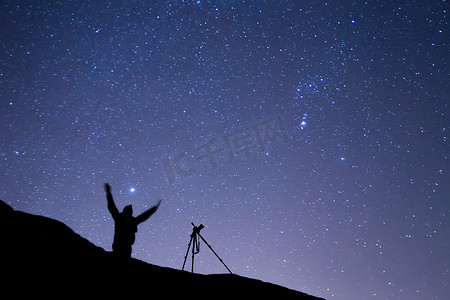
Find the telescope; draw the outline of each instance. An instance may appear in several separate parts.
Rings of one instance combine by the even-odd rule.
[[[204,227],[203,223],[202,225],[201,223],[197,228],[197,225],[196,227],[192,221],[191,223],[193,227],[193,233],[191,234],[199,234],[200,232]]]
[[[225,267],[229,272],[231,274],[233,274],[229,268],[227,267],[223,261],[207,242],[201,235],[200,232],[204,227],[204,225],[202,224],[198,225],[200,226],[195,226],[195,225],[192,221],[191,223],[193,227],[193,230],[190,236],[190,239],[182,268],[183,271],[185,266],[185,265],[191,244],[193,243],[192,252],[192,260],[191,273],[193,273],[194,265],[194,255],[199,253],[200,249],[200,242],[198,239],[199,236],[201,239],[209,248],[215,255],[219,260]]]

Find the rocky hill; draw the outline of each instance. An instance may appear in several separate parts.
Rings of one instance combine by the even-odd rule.
[[[231,297],[235,299],[252,298],[301,299],[310,300],[319,298],[269,283],[236,275],[226,274],[202,275],[153,265],[134,259],[124,261],[118,260],[113,254],[94,245],[77,234],[63,223],[53,219],[16,211],[4,202],[0,201],[0,234],[1,242],[0,251],[1,293],[16,298],[43,296],[53,298],[80,297],[113,297],[114,299],[124,297],[164,297],[188,299],[225,298]]]

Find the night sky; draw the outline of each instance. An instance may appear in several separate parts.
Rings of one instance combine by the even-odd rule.
[[[235,274],[271,282],[328,299],[448,299],[450,292],[450,187],[449,46],[448,3],[444,1],[171,1],[63,1],[30,1],[0,1],[0,198],[16,209],[58,219],[95,244],[110,252],[115,226],[108,211],[103,184],[109,182],[119,210],[131,202],[136,216],[162,199],[160,210],[139,227],[132,257],[154,264],[181,269],[193,223],[206,225],[201,234]],[[195,261],[195,272],[207,274],[228,272],[204,243]]]

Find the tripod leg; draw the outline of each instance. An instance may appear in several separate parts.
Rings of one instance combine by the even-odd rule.
[[[190,241],[188,245],[187,251],[185,256],[183,265],[182,270],[184,270],[185,265],[189,251],[193,238],[192,234],[191,237]]]
[[[191,273],[193,273],[194,265],[194,260],[195,250],[197,242],[197,238],[195,234],[194,233],[193,239],[192,254],[192,262]]]
[[[223,261],[218,255],[212,248],[208,243],[200,234],[201,233],[198,233],[198,237],[199,235],[200,237],[203,241],[210,249],[215,255],[219,260],[225,267],[229,272],[230,274],[234,274],[231,271],[226,265]]]

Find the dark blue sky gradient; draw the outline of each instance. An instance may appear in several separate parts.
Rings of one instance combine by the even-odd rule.
[[[97,245],[111,251],[114,224],[107,210],[103,182],[109,182],[119,209],[132,202],[136,215],[163,198],[160,210],[139,228],[132,256],[153,264],[181,268],[193,223],[204,223],[203,235],[234,273],[272,282],[329,299],[445,299],[450,294],[449,155],[449,48],[448,3],[444,1],[185,1],[113,1],[112,5],[99,1],[70,2],[2,1],[0,12],[0,198],[19,210],[51,217],[62,221]],[[195,271],[201,273],[227,272],[204,244],[196,259]]]

